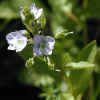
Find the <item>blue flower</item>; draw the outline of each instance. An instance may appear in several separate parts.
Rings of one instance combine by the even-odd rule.
[[[33,16],[34,14],[34,18],[37,19],[42,15],[43,11],[43,9],[42,8],[38,9],[35,5],[35,4],[34,2],[31,6],[30,11]]]
[[[34,38],[34,49],[33,47],[34,56],[40,56],[47,55],[51,55],[52,53],[52,51],[54,48],[55,41],[53,37],[49,36],[37,35],[35,35]]]
[[[23,36],[28,32],[25,30],[19,30],[21,31],[12,32],[8,34],[7,33],[6,39],[9,45],[8,48],[8,50],[16,50],[16,52],[19,52],[23,50],[27,44],[27,37]]]
[[[33,18],[38,21],[36,22],[39,23],[41,22],[37,19],[40,18],[43,13],[43,9],[41,7],[40,9],[36,7],[35,3],[31,3],[33,4],[30,6],[29,14],[30,14],[35,17]],[[22,6],[21,8],[20,15],[22,20],[25,21],[25,17],[26,17],[24,13],[24,9],[25,10]]]

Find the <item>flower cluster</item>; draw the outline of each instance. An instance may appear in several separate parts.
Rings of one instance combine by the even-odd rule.
[[[51,55],[52,53],[52,51],[54,48],[55,41],[53,37],[49,36],[38,35],[34,35],[33,44],[34,45],[33,52],[34,56],[35,56]],[[6,37],[6,39],[9,45],[8,48],[10,50],[16,50],[14,51],[19,52],[21,51],[26,47],[28,40],[27,36],[28,32],[27,30],[19,30],[21,31],[17,31],[9,33]],[[30,12],[34,17],[33,21],[34,20],[37,20],[38,22],[38,18],[40,18],[43,13],[43,9],[42,8],[40,9],[36,8],[35,4],[32,4],[30,8]],[[20,13],[22,20],[25,20],[25,17],[22,10],[21,11]]]
[[[34,19],[36,20],[41,17],[41,16],[43,13],[43,9],[42,8],[38,9],[35,4],[36,3],[33,3],[30,8],[30,11],[28,11],[32,14],[30,15],[33,15]],[[20,12],[20,17],[21,15],[22,20],[25,20],[25,16],[23,12],[24,12],[24,11],[23,7]]]

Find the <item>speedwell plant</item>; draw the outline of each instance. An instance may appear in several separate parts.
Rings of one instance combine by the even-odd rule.
[[[31,3],[33,4],[28,8],[29,7],[22,7],[20,13],[21,18],[23,23],[26,27],[26,29],[16,31],[9,33],[6,35],[6,39],[8,44],[8,50],[14,50],[20,54],[26,61],[26,65],[25,63],[26,68],[24,70],[21,74],[20,79],[21,82],[39,87],[44,91],[40,95],[40,97],[46,98],[46,100],[82,100],[86,92],[89,97],[84,100],[96,100],[96,98],[100,92],[100,88],[99,87],[96,93],[94,89],[93,91],[93,82],[91,82],[93,78],[92,76],[94,72],[97,72],[99,68],[99,63],[100,57],[97,57],[97,59],[95,59],[98,54],[98,50],[96,45],[96,41],[93,41],[87,45],[87,46],[82,49],[75,46],[75,42],[76,32],[70,32],[58,23],[63,23],[58,20],[63,17],[59,15],[59,11],[53,9],[55,12],[55,16],[52,17],[51,27],[53,31],[49,34],[45,31],[44,31],[46,27],[46,19],[45,14],[43,8],[39,8],[35,3]],[[71,16],[72,13],[70,13],[72,6],[71,5],[67,6],[71,9],[66,8],[66,5],[63,5],[63,10],[59,3],[59,8],[61,8],[63,13],[66,9],[67,10],[67,14]],[[79,21],[74,17],[76,16],[73,16],[74,20]],[[55,22],[57,17],[58,22]],[[53,27],[54,24],[57,27]]]

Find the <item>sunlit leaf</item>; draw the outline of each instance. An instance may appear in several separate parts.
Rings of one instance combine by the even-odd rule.
[[[66,65],[66,67],[73,70],[75,69],[79,70],[77,69],[81,70],[79,69],[85,69],[89,68],[90,69],[95,67],[95,65],[88,62],[82,61],[81,61],[77,63],[73,62],[71,62]]]

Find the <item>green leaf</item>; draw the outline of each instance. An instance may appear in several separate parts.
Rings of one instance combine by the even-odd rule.
[[[87,45],[87,46],[83,48],[79,54],[78,59],[78,61],[87,61],[91,63],[93,63],[94,62],[97,51],[96,41],[95,40],[93,41]]]
[[[67,78],[66,78],[69,83],[69,85],[72,87],[70,87],[74,96],[78,96],[80,94],[78,93],[83,93],[87,88],[91,79],[93,70],[94,70],[95,66],[95,64],[92,64],[88,62],[82,61],[77,63],[75,62],[71,62],[66,65],[66,67],[65,74]]]
[[[62,29],[61,30],[61,26],[60,28],[59,26],[57,31],[59,32],[55,33],[54,34],[56,39],[64,38],[69,35],[74,33],[72,32],[68,32],[68,30]]]
[[[8,19],[15,18],[19,18],[20,16],[19,17],[20,7],[25,7],[23,6],[28,7],[32,4],[33,0],[9,0],[5,2],[0,2],[0,18],[4,18]]]
[[[98,49],[95,59],[95,66],[96,64],[95,71],[96,73],[100,73],[100,49]]]
[[[35,30],[35,29],[37,26],[35,22],[34,17],[30,12],[30,8],[27,7],[23,8],[23,13],[25,17],[24,21],[22,17],[22,20],[23,22],[27,28],[31,33],[36,33]]]
[[[63,65],[65,65],[72,61],[72,59],[69,53],[66,53],[62,54],[62,61]]]
[[[78,69],[70,70],[69,72],[69,76],[68,73],[68,68],[65,73],[66,75],[66,80],[69,84],[70,88],[71,89],[74,96],[76,97],[80,94],[84,93],[84,92],[87,88],[88,87],[92,76],[93,68],[90,68],[86,69],[82,69],[76,70]]]
[[[60,96],[60,100],[75,100],[73,95],[70,93],[62,93]]]
[[[95,64],[90,63],[85,61],[82,61],[78,62],[71,62],[67,64],[66,64],[65,68],[66,66],[65,71],[66,79],[69,84],[70,87],[74,96],[76,97],[81,93],[82,93],[86,90],[89,85],[92,75],[92,73],[95,67]]]
[[[75,62],[71,62],[66,65],[66,68],[74,70],[77,69],[78,70],[83,69],[87,69],[87,68],[91,69],[92,67],[92,70],[95,66],[95,64],[92,64],[88,62],[82,61],[77,63]]]

